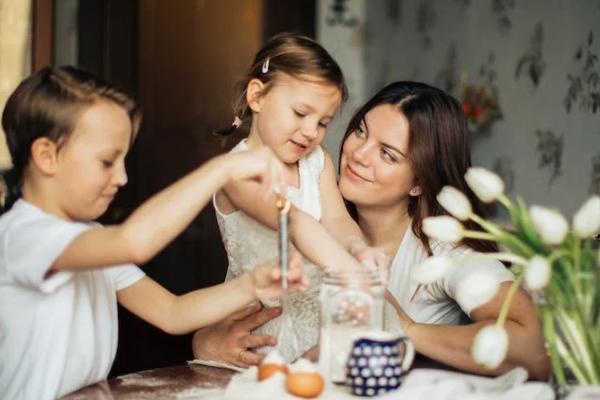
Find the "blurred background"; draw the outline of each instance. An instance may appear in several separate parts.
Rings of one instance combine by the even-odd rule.
[[[444,88],[462,101],[469,123],[474,163],[494,170],[504,178],[510,196],[520,195],[529,203],[538,203],[561,209],[569,217],[591,193],[600,192],[600,0],[169,0],[0,0],[0,107],[24,76],[47,65],[77,64],[136,94],[145,112],[141,131],[127,159],[129,181],[102,220],[106,223],[121,221],[136,205],[209,158],[229,149],[244,136],[243,132],[222,140],[211,133],[231,124],[233,87],[265,40],[277,32],[292,31],[316,38],[334,55],[345,73],[351,96],[328,131],[325,145],[336,161],[344,128],[354,110],[385,84],[395,80],[419,80]],[[177,294],[222,282],[227,265],[213,210],[210,205],[172,245],[144,267],[147,274]],[[190,336],[170,337],[121,310],[119,350],[112,375],[179,363],[192,357]],[[2,139],[0,143],[0,169],[10,168],[10,161]]]

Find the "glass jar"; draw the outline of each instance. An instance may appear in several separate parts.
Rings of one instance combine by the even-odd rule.
[[[319,367],[326,380],[334,382],[345,382],[346,364],[354,339],[368,331],[383,329],[384,288],[379,272],[373,269],[366,269],[358,271],[332,271],[328,269],[322,284],[320,294],[321,316],[320,348],[319,357]]]

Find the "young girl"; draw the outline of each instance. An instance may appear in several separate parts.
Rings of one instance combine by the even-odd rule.
[[[267,145],[286,166],[285,180],[288,197],[294,205],[289,213],[291,239],[296,247],[317,267],[343,268],[359,267],[354,256],[385,264],[383,254],[366,246],[358,225],[349,217],[336,185],[335,169],[330,157],[320,146],[327,127],[347,94],[342,73],[338,65],[323,47],[311,39],[296,35],[282,34],[272,38],[257,54],[250,69],[239,85],[236,126],[243,120],[250,121],[250,132],[248,138],[241,141],[231,152],[237,153]],[[255,201],[259,185],[249,182],[231,182],[215,195],[214,202],[219,225],[228,255],[229,267],[226,279],[230,279],[252,269],[254,265],[274,256],[277,250],[277,239],[274,231],[277,227],[276,197],[272,194],[267,201]],[[285,311],[292,320],[293,329],[280,336],[278,350],[287,361],[295,360],[318,342],[319,314],[318,294],[320,273],[313,265],[305,265],[305,273],[310,276],[311,286],[306,294],[289,296],[290,309]],[[276,336],[280,333],[282,317],[267,323],[258,329],[257,333]]]
[[[135,103],[127,96],[83,71],[68,67],[54,69],[49,67],[24,80],[7,101],[2,120],[14,166],[9,176],[12,202],[19,191],[23,194],[0,219],[0,391],[3,398],[49,399],[59,397],[83,386],[106,378],[115,354],[117,343],[117,300],[133,313],[171,334],[181,334],[215,322],[252,301],[279,295],[279,271],[274,262],[265,264],[228,283],[177,297],[157,284],[130,262],[144,263],[180,233],[203,207],[213,192],[229,181],[250,178],[259,179],[267,189],[272,179],[279,180],[283,168],[267,147],[215,158],[147,201],[121,225],[102,227],[92,221],[104,213],[120,187],[127,182],[124,159],[139,125],[140,113]],[[291,285],[299,289],[306,285],[295,262],[289,277]]]

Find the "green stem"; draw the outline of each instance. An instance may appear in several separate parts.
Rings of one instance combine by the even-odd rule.
[[[568,251],[564,249],[558,249],[550,254],[547,258],[548,262],[551,264],[552,264],[558,259],[562,257],[567,257],[570,255]]]
[[[517,251],[528,258],[536,253],[518,237],[505,231],[495,224],[486,220],[475,214],[472,214],[469,218],[496,237],[496,242],[504,244],[512,251]]]
[[[498,197],[498,201],[502,204],[505,205],[503,206],[509,210],[511,210],[513,206],[511,201],[506,195],[502,194]]]
[[[479,231],[475,231],[465,230],[464,233],[464,237],[483,240],[496,241],[496,237],[493,235],[489,233]]]
[[[552,368],[555,379],[560,386],[566,386],[566,379],[564,370],[560,360],[560,355],[558,354],[558,350],[556,346],[556,335],[553,318],[550,309],[547,307],[541,306],[544,335],[548,348]]]
[[[581,266],[581,239],[574,235],[573,246],[573,256],[575,273],[574,276],[574,281],[576,292],[577,299],[581,302],[582,294],[582,290],[580,281],[579,277]]]
[[[559,325],[564,339],[568,345],[568,348],[564,348],[570,353],[571,360],[578,368],[580,375],[584,376],[587,383],[592,383],[593,379],[593,368],[590,356],[589,349],[586,348],[585,342],[585,338],[582,338],[580,329],[577,329],[577,324],[562,307],[560,307],[554,310],[555,314],[555,318]]]
[[[515,280],[512,284],[503,303],[500,313],[497,320],[497,326],[503,326],[509,311],[512,300],[524,277],[524,274],[520,274]]]

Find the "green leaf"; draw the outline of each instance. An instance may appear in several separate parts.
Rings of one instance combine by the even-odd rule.
[[[519,216],[513,222],[518,233],[531,248],[533,248],[536,253],[541,254],[545,256],[549,254],[551,250],[545,245],[536,231],[531,221],[526,205],[520,196],[517,201],[519,211],[515,213]]]

